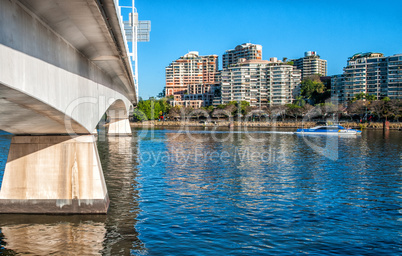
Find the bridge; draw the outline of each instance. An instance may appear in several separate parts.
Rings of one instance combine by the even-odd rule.
[[[13,134],[0,193],[0,213],[25,213],[78,214],[107,213],[109,200],[93,132],[106,112],[110,120],[108,135],[132,135],[128,120],[128,113],[138,101],[137,88],[126,37],[124,31],[124,26],[117,0],[0,0],[0,129]]]

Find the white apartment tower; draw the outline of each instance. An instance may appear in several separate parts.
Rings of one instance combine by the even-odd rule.
[[[350,101],[356,95],[363,92],[363,93],[374,94],[378,99],[382,96],[386,96],[387,72],[387,62],[382,53],[373,53],[359,53],[354,55],[348,59],[347,65],[344,69],[344,74],[345,80],[344,85],[345,97],[344,97],[346,101]]]
[[[261,60],[262,58],[262,46],[260,45],[248,43],[244,43],[235,47],[235,49],[229,50],[227,50],[223,56],[223,69],[227,68],[231,65],[237,63],[239,59],[243,59],[250,60],[254,59]]]
[[[291,103],[299,93],[301,72],[291,65],[287,65],[273,58],[269,61],[263,60],[248,60],[242,59],[238,62],[229,66],[222,71],[221,77],[222,105],[233,101],[245,101],[249,102],[251,106],[255,106],[259,107],[265,105],[281,105]]]
[[[384,97],[388,97],[391,99],[402,99],[402,54],[386,57],[381,53],[367,52],[369,53],[358,53],[349,58],[343,74],[332,77],[332,95],[338,97],[339,102],[351,101],[358,93],[365,93],[370,95],[374,95],[379,99]]]
[[[295,63],[293,64],[296,68],[301,70],[301,78],[303,79],[309,76],[319,74],[322,76],[326,76],[327,74],[327,61],[320,58],[320,56],[314,51],[307,51],[309,52],[305,52],[305,56],[302,58],[291,60]]]

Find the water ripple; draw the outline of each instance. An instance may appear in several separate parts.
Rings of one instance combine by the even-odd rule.
[[[109,214],[103,217],[19,216],[0,216],[0,254],[66,255],[66,249],[76,253],[91,255],[282,255],[402,255],[402,133],[398,132],[365,131],[362,136],[345,138],[307,137],[254,130],[249,134],[242,132],[231,133],[224,131],[217,133],[195,130],[191,133],[160,129],[151,131],[141,130],[133,131],[133,137],[120,140],[110,138],[105,141],[99,141],[98,147],[111,202]],[[4,152],[0,162],[0,175],[3,173],[10,136],[0,133],[0,149]],[[21,237],[34,237],[29,243]]]

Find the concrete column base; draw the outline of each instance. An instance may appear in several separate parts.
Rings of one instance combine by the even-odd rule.
[[[99,160],[94,135],[83,135],[74,138],[67,136],[16,136],[12,138],[0,194],[0,213],[23,213],[46,214],[106,214],[109,206],[109,199],[101,165]]]
[[[108,135],[115,136],[132,136],[130,124],[128,118],[124,118],[126,119],[111,119],[109,124],[108,131]]]

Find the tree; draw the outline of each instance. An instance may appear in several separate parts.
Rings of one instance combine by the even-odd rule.
[[[353,102],[349,102],[349,103],[347,107],[347,112],[350,116],[357,115],[362,115],[365,113],[367,104],[366,103],[365,101],[361,100],[357,100]]]
[[[304,99],[308,99],[311,103],[315,104],[316,103],[321,103],[325,101],[325,99],[329,98],[330,94],[328,96],[328,90],[325,86],[320,80],[318,75],[314,75],[306,78],[301,82],[301,88],[300,86],[301,95]]]
[[[168,113],[171,107],[172,107],[168,102],[166,98],[163,98],[159,100],[159,102],[161,106],[162,110],[164,114]]]
[[[377,100],[377,96],[376,96],[372,94],[368,94],[367,96],[366,94],[366,100],[371,101]]]
[[[402,100],[398,99],[394,99],[390,101],[391,107],[393,110],[395,119],[398,121],[399,121],[399,118],[402,117]]]
[[[210,105],[212,106],[210,106],[200,108],[204,110],[210,115],[214,109],[214,106]]]
[[[385,121],[387,121],[389,117],[393,116],[397,116],[400,115],[401,107],[401,105],[400,100],[391,100],[387,97],[385,97],[381,100],[378,100],[373,102],[370,107],[370,110],[376,114],[379,118],[384,118],[385,116]]]
[[[290,116],[295,117],[297,123],[297,118],[302,115],[302,107],[298,105],[294,104],[287,104],[286,107],[287,107],[286,112],[287,115]]]
[[[244,119],[245,121],[249,119],[251,117],[253,118],[258,116],[259,118],[261,114],[262,113],[259,113],[264,111],[259,111],[259,108],[254,106],[255,107],[250,106],[246,106],[245,109],[245,110],[244,114],[246,118]]]
[[[258,112],[257,112],[259,116],[260,121],[262,116],[263,118],[264,116],[266,122],[267,120],[267,119],[269,116],[269,109],[267,105],[262,105],[264,106],[259,107]]]
[[[198,121],[201,116],[208,118],[209,116],[209,112],[204,108],[200,108],[198,109],[192,109],[190,113],[188,114],[191,116],[195,116]]]
[[[191,118],[191,114],[192,114],[194,109],[191,107],[183,107],[181,110],[182,117],[184,117],[184,120]]]
[[[165,114],[168,113],[171,107],[169,103],[167,102],[166,98],[163,98],[159,100],[156,100],[152,97],[147,100],[141,100],[139,101],[137,106],[137,110],[135,113],[135,117],[139,120],[146,120],[144,119],[152,120],[159,119],[160,116]],[[144,114],[139,114],[139,112],[141,112]]]
[[[240,109],[241,114],[243,115],[247,115],[248,111],[248,107],[250,106],[250,103],[246,101],[241,101],[240,103],[240,107],[238,103],[237,105],[237,108]]]
[[[150,100],[140,100],[137,105],[137,110],[136,117],[140,117],[140,120],[146,120],[144,119],[150,120],[151,118],[151,104]],[[140,116],[139,111],[143,113],[143,116],[142,114]],[[144,116],[145,114],[145,118],[143,118]]]
[[[162,107],[159,101],[157,101],[153,100],[151,103],[151,108],[152,106],[152,102],[153,104],[153,109],[152,113],[153,115],[153,119],[159,119],[160,115],[163,115]]]
[[[225,104],[221,104],[217,106],[216,105],[216,109],[223,109],[227,106]]]
[[[236,107],[237,103],[237,101],[232,101],[228,103],[227,103],[224,108],[224,110],[231,114],[231,116],[235,116],[236,112],[238,108]]]
[[[157,98],[161,98],[159,99],[164,98],[166,97],[166,87],[164,87],[162,91],[157,95]]]
[[[352,98],[352,100],[350,101],[354,102],[358,100],[362,100],[365,99],[365,93],[362,92],[357,94]]]
[[[372,94],[369,94],[362,92],[358,94],[357,94],[353,97],[352,102],[354,102],[358,100],[363,100],[372,101],[377,100],[377,97],[376,96]]]
[[[286,113],[286,106],[284,105],[274,105],[270,107],[269,110],[271,114],[271,117],[276,119],[280,116],[283,121]]]
[[[321,114],[324,118],[327,117],[331,115],[334,117],[334,115],[338,113],[339,109],[337,105],[335,105],[332,103],[321,103],[317,105],[321,108]]]
[[[311,120],[311,118],[318,117],[322,117],[323,115],[322,110],[320,106],[321,105],[310,106],[312,105],[307,104],[302,108],[304,108],[303,113],[304,114],[303,117],[306,117],[307,115],[308,120]]]
[[[175,106],[171,108],[169,112],[168,117],[171,119],[179,119],[181,116],[181,106]]]
[[[133,112],[134,121],[143,121],[148,120],[146,114],[142,111],[137,108],[135,108]]]
[[[261,116],[265,114],[263,110],[262,109],[266,106],[262,106],[261,109],[259,107],[255,106],[246,106],[245,108],[244,117],[244,121],[250,121],[250,120],[254,121],[256,117],[257,118],[260,119]]]
[[[294,99],[294,104],[302,107],[303,106],[307,103],[306,102],[303,98],[302,96],[297,96],[295,100]]]
[[[310,118],[310,113],[314,108],[313,106],[309,104],[305,104],[302,108],[301,111],[303,118],[306,116],[308,117],[309,120]]]

